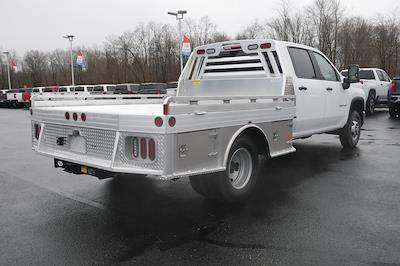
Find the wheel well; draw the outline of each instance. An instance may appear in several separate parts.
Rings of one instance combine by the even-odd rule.
[[[262,131],[261,129],[254,127],[249,127],[241,132],[237,137],[238,138],[242,136],[244,136],[250,139],[255,145],[257,149],[258,154],[263,154],[263,155],[267,154],[269,157],[269,145],[265,135]]]
[[[358,111],[360,115],[362,120],[362,125],[364,122],[364,115],[365,105],[364,101],[360,99],[355,99],[357,100],[354,100],[351,106],[350,112],[354,110]]]
[[[375,96],[376,94],[376,90],[375,89],[371,89],[370,88],[369,93],[368,95],[372,93],[373,92]]]

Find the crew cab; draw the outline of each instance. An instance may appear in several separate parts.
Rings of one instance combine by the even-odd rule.
[[[389,113],[392,118],[399,117],[400,117],[400,77],[394,77],[392,81],[391,88],[389,91],[388,97],[388,101]]]
[[[8,105],[15,108],[18,107],[22,106],[24,101],[22,96],[25,91],[25,89],[13,89],[6,92],[6,101]]]
[[[366,96],[366,115],[371,115],[375,112],[375,108],[377,104],[386,104],[388,100],[387,96],[391,85],[391,80],[388,74],[384,70],[377,68],[361,68],[359,73],[361,82]],[[347,70],[343,70],[341,75],[347,76]]]
[[[344,148],[354,148],[358,143],[364,118],[365,95],[359,82],[357,65],[349,66],[349,77],[344,79],[326,56],[316,49],[299,44],[272,40],[243,40],[210,44],[196,48],[190,57],[179,79],[176,96],[158,95],[123,95],[55,96],[50,99],[39,96],[34,97],[31,113],[32,129],[32,147],[37,153],[54,158],[54,166],[76,174],[86,174],[104,178],[121,174],[142,175],[163,180],[189,177],[193,189],[205,197],[214,198],[231,202],[243,200],[251,196],[257,182],[259,164],[258,155],[274,158],[294,152],[293,140],[321,133],[337,134]]]

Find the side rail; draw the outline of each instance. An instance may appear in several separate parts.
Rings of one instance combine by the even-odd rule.
[[[163,101],[168,95],[140,94],[125,95],[117,94],[113,95],[101,94],[91,94],[89,95],[53,95],[49,96],[41,95],[36,95],[32,97],[32,107],[45,107],[68,106],[93,105],[110,105],[133,104],[144,104],[163,103]]]
[[[175,115],[191,113],[200,114],[198,115],[214,112],[245,110],[249,110],[271,108],[278,110],[294,107],[296,103],[295,96],[291,95],[289,96],[245,96],[223,97],[188,97],[184,96],[170,97],[164,99],[163,110],[164,115]]]

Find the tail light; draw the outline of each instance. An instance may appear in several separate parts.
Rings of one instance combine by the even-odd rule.
[[[155,159],[155,141],[152,139],[150,139],[149,142],[149,159],[152,161],[156,160]]]
[[[68,120],[70,119],[70,115],[67,111],[65,114],[65,119]]]
[[[140,151],[141,157],[142,159],[146,159],[147,157],[147,140],[144,138],[143,137],[140,141]]]
[[[396,85],[396,80],[392,80],[391,89],[392,93],[395,93],[396,91],[396,87],[397,83]]]
[[[154,121],[156,126],[159,127],[161,127],[163,124],[163,119],[160,117],[156,117]]]
[[[154,139],[148,138],[133,137],[132,140],[132,155],[134,159],[150,160],[153,161],[156,159],[156,144]]]
[[[78,116],[77,113],[73,113],[73,117],[74,121],[77,121],[78,120]]]
[[[87,114],[83,113],[81,115],[81,119],[84,123],[86,120],[86,115]]]
[[[201,49],[197,50],[197,55],[204,55],[206,51],[204,49]]]
[[[39,140],[41,130],[41,126],[39,124],[35,124],[34,126],[35,136],[36,140]]]
[[[175,117],[170,117],[168,121],[170,127],[174,127],[176,123],[176,121]]]

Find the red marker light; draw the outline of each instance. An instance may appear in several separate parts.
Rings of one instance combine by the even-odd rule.
[[[161,127],[163,124],[163,119],[160,117],[156,117],[154,121],[156,126],[159,127]]]
[[[197,49],[197,55],[203,55],[207,52],[203,49],[199,49],[198,51]]]
[[[78,116],[77,113],[74,112],[73,115],[73,120],[76,121],[78,120]]]
[[[263,49],[267,49],[271,48],[272,44],[271,46],[271,43],[264,43],[260,45],[260,48]]]
[[[140,141],[140,151],[141,157],[142,159],[146,159],[147,157],[147,142],[145,138],[142,138]]]
[[[176,123],[176,121],[175,117],[170,117],[168,121],[170,127],[174,127]]]
[[[87,114],[83,113],[81,115],[81,119],[84,123],[86,120],[86,115]]]
[[[70,119],[70,115],[67,111],[65,114],[65,119],[68,120]]]

